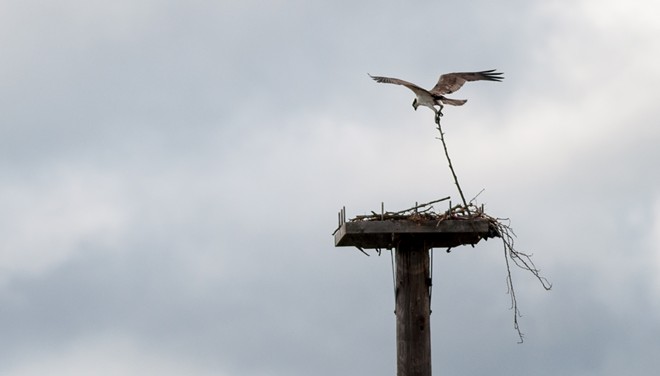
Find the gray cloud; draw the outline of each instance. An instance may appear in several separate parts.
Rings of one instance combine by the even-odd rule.
[[[477,195],[492,215],[511,217],[519,248],[531,253],[555,287],[547,294],[529,274],[514,274],[527,342],[517,346],[508,305],[501,245],[495,241],[436,255],[432,321],[434,370],[450,374],[516,374],[615,375],[626,369],[649,375],[656,368],[659,258],[657,144],[654,62],[659,54],[652,4],[612,2],[477,4],[313,2],[133,2],[93,3],[70,0],[56,5],[35,1],[5,6],[0,16],[0,44],[5,52],[0,72],[0,225],[0,372],[9,375],[53,374],[359,374],[395,372],[394,314],[389,254],[367,258],[354,250],[331,247],[336,212],[344,204],[350,216],[376,209],[383,200],[389,210],[455,193],[427,110],[411,111],[409,91],[374,84],[365,73],[399,76],[428,87],[445,71],[499,68],[507,78],[502,84],[476,83],[456,93],[470,100],[463,108],[447,108],[444,122],[451,152],[467,196]]]

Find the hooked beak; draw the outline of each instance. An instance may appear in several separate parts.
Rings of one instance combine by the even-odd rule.
[[[412,104],[413,107],[416,112],[418,106],[417,99],[415,98]]]

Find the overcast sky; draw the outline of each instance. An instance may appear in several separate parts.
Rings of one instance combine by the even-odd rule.
[[[353,249],[332,246],[339,208],[345,205],[349,217],[380,209],[399,210],[449,195],[459,202],[428,108],[412,109],[413,93],[402,87],[374,83],[367,74],[399,77],[429,88],[445,72],[496,69],[506,74],[503,83],[473,82],[451,97],[470,100],[462,107],[445,107],[443,122],[450,152],[466,196],[476,198],[491,216],[511,218],[518,250],[528,252],[555,286],[547,293],[530,274],[514,270],[524,344],[517,344],[506,288],[506,268],[500,241],[435,253],[432,326],[433,370],[442,375],[646,375],[658,372],[660,347],[660,84],[660,3],[650,0],[460,1],[306,1],[4,0],[0,6],[0,374],[9,376],[56,375],[384,375],[396,373],[394,298],[389,253],[367,257]]]

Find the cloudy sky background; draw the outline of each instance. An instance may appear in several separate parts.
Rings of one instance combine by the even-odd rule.
[[[498,69],[506,74],[503,83],[472,83],[453,96],[470,100],[464,107],[446,107],[443,121],[452,157],[466,195],[484,204],[489,215],[511,218],[519,250],[529,252],[555,287],[548,293],[528,273],[514,272],[526,343],[518,345],[509,308],[501,243],[491,241],[447,254],[441,249],[434,259],[432,338],[434,372],[450,375],[608,375],[656,373],[660,348],[660,106],[660,42],[659,3],[648,0],[418,2],[334,1],[25,1],[0,1],[0,291],[0,374],[9,376],[54,375],[362,375],[395,373],[395,316],[389,255],[366,257],[353,249],[332,247],[338,209],[345,204],[349,218],[381,207],[394,211],[449,195],[458,201],[428,109],[411,110],[412,93],[403,88],[373,83],[366,73],[400,77],[430,88],[441,72]]]

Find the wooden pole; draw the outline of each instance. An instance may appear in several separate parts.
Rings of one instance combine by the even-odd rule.
[[[396,250],[396,329],[397,351],[397,376],[431,376],[430,306],[429,288],[431,284],[429,262],[429,249],[423,242],[405,241],[400,243]]]
[[[447,248],[470,244],[477,244],[480,240],[501,236],[491,222],[484,218],[412,220],[399,218],[395,220],[389,216],[402,213],[383,213],[359,217],[346,223],[344,208],[340,214],[339,226],[334,233],[336,247],[348,246],[362,249],[396,249],[396,288],[395,299],[397,355],[397,376],[431,376],[430,300],[429,294],[431,283],[429,251],[433,248]]]

